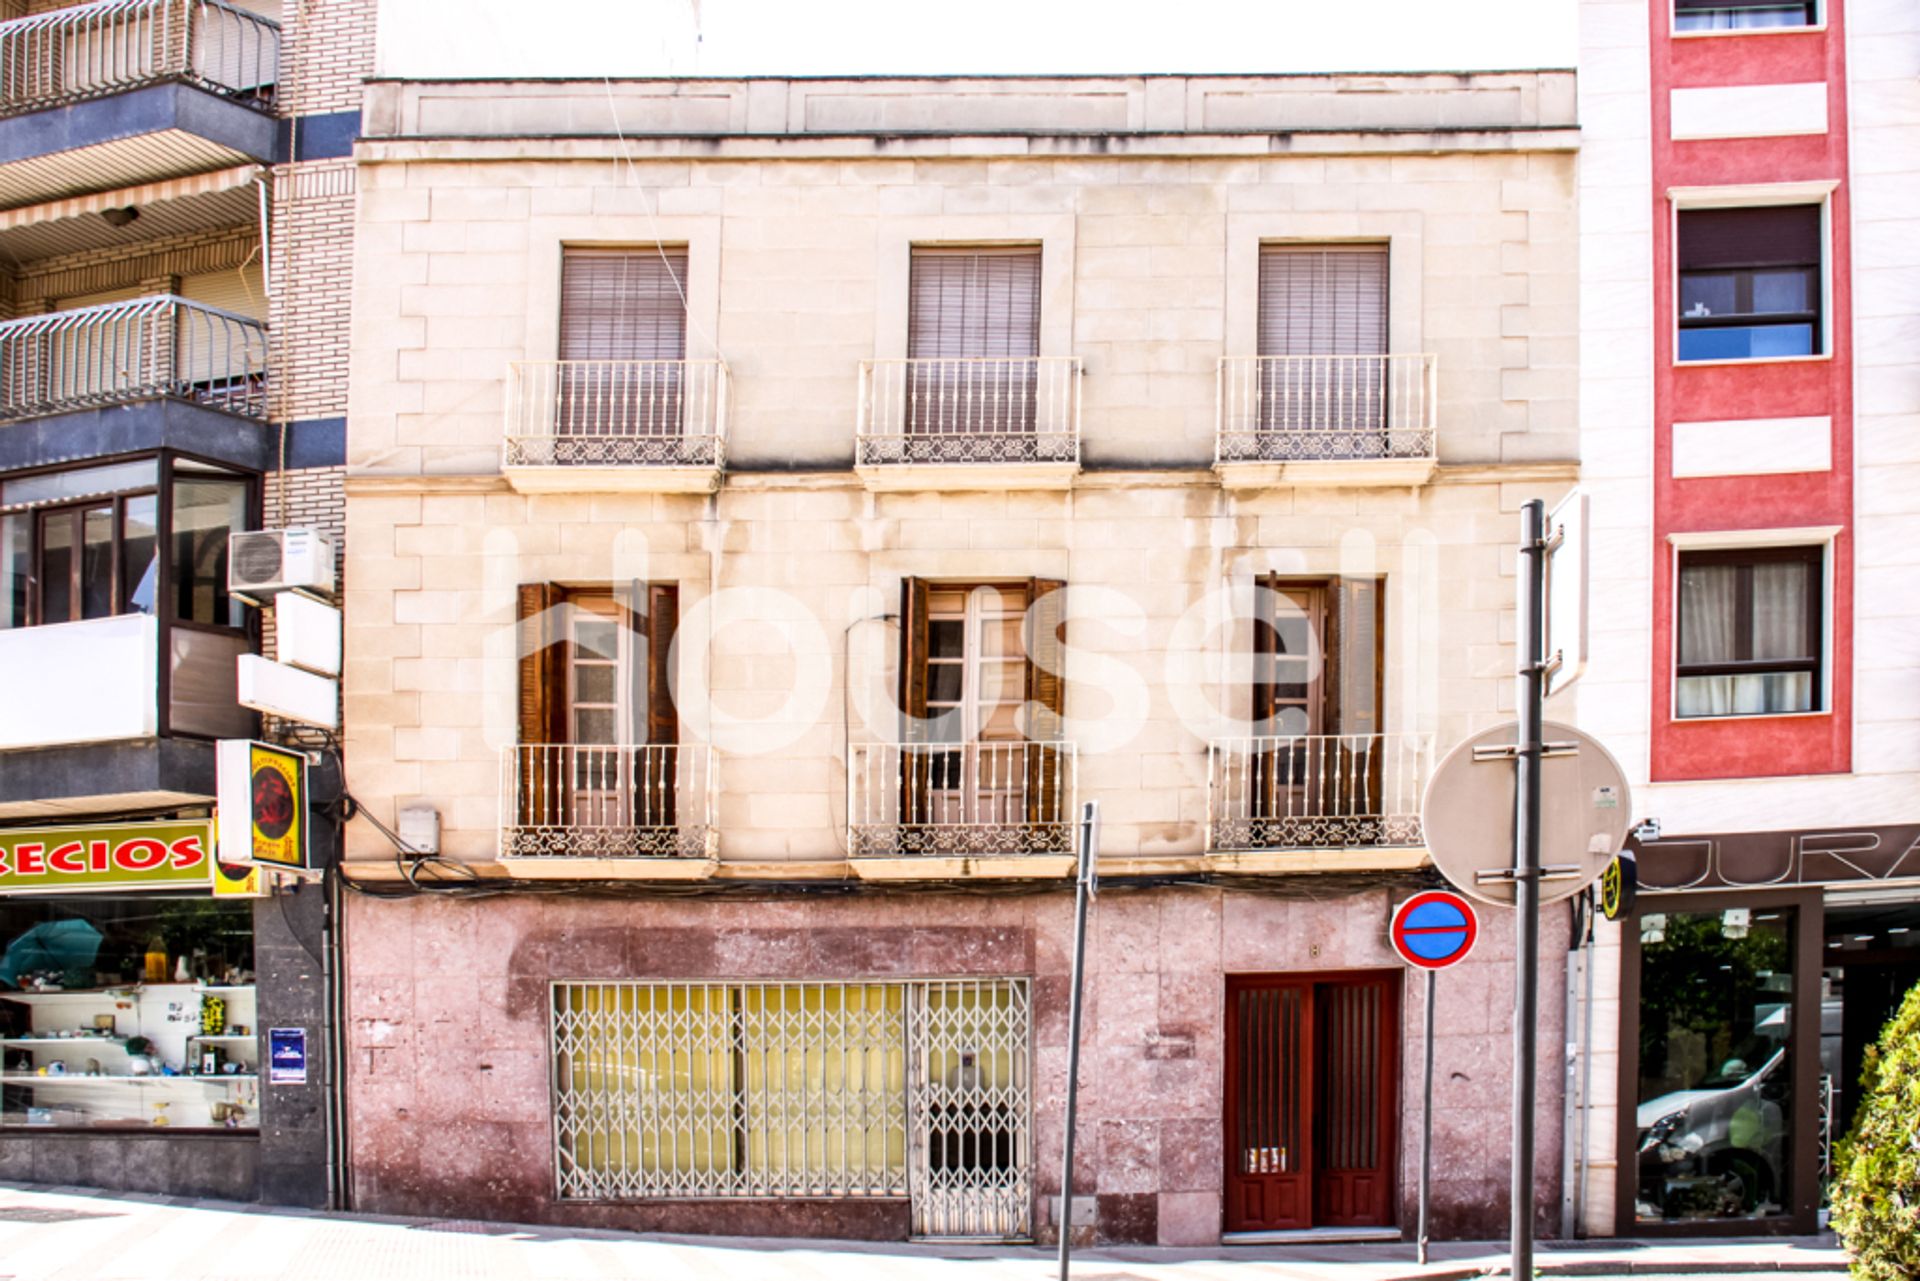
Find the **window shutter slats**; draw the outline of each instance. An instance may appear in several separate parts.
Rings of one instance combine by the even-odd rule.
[[[519,734],[522,744],[565,742],[565,647],[555,611],[564,599],[564,592],[550,583],[520,584],[517,605],[519,636]]]
[[[1059,580],[1033,578],[1029,580],[1026,637],[1026,699],[1031,720],[1025,728],[1028,740],[1050,744],[1062,737],[1064,710],[1064,627],[1065,583]],[[1070,822],[1074,816],[1064,813],[1062,766],[1057,748],[1038,747],[1028,750],[1027,821],[1032,824]]]
[[[1261,251],[1260,262],[1257,354],[1264,356],[1305,355],[1381,355],[1387,353],[1387,252],[1384,246],[1345,246],[1333,249],[1303,246],[1266,246]]]
[[[563,252],[559,356],[560,360],[681,360],[686,359],[684,290],[687,277],[687,254],[683,251],[660,252],[652,248],[631,250],[568,249]]]
[[[1817,205],[1773,207],[1681,210],[1678,221],[1678,255],[1680,271],[1746,267],[1817,265],[1821,260],[1821,208]]]
[[[677,713],[673,699],[670,664],[671,646],[677,629],[678,611],[678,585],[669,583],[654,583],[647,586],[647,617],[645,621],[647,668],[646,741],[651,745],[670,745],[678,742]]]
[[[910,359],[1027,358],[1039,356],[1040,282],[1041,251],[1032,249],[914,249],[910,262],[908,355]]]

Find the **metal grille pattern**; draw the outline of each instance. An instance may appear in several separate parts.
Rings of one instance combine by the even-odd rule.
[[[568,857],[710,857],[714,852],[711,747],[704,745],[599,746],[570,744],[524,744],[502,749],[500,855],[509,858]]]
[[[1222,851],[1377,846],[1418,846],[1422,841],[1419,813],[1423,789],[1432,765],[1432,739],[1423,734],[1252,737],[1217,741],[1209,745],[1209,849]]]
[[[1077,755],[1071,742],[974,743],[960,744],[862,744],[851,747],[848,768],[848,823],[851,851],[854,857],[1053,854],[1072,853],[1072,819]]]
[[[268,102],[278,77],[280,26],[268,18],[212,0],[106,0],[0,23],[0,115],[32,111],[111,94],[162,80],[184,79],[225,96]]]
[[[1079,359],[1068,357],[1016,357],[891,360],[862,362],[857,462],[864,466],[896,464],[1077,463],[1079,456]]]
[[[257,419],[266,416],[267,328],[256,320],[164,294],[0,322],[0,419],[45,414],[164,395],[179,396]]]
[[[1315,1164],[1319,1170],[1367,1170],[1378,1164],[1379,1120],[1381,1110],[1380,1045],[1382,990],[1377,984],[1323,984],[1315,994],[1317,1061],[1333,1069],[1316,1073]]]
[[[916,1230],[925,1235],[1018,1236],[1031,1230],[1029,984],[1016,979],[856,983],[559,983],[553,989],[556,1179],[563,1199],[912,1195]]]
[[[724,463],[724,429],[730,385],[726,365],[716,360],[571,360],[512,363],[509,368],[505,461],[508,466],[671,466],[720,468]]]
[[[1435,455],[1437,411],[1437,361],[1433,355],[1303,355],[1226,358],[1219,363],[1219,462],[1432,459]]]
[[[1030,1235],[1031,1183],[1030,990],[1025,980],[947,980],[914,985],[910,1113],[914,1130],[912,1184],[914,1233],[921,1236],[1006,1238]]]

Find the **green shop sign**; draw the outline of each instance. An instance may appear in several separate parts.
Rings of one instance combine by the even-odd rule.
[[[212,819],[183,822],[157,822],[94,826],[0,829],[0,895],[37,894],[156,889],[211,889],[213,862]]]

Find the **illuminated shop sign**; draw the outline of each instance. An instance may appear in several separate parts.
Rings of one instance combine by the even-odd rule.
[[[0,829],[0,894],[64,893],[156,889],[210,889],[212,884],[213,824],[211,820],[90,826]]]

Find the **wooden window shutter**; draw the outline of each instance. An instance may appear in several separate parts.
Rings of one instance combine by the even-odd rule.
[[[565,601],[565,591],[550,583],[521,584],[518,589],[519,665],[519,741],[524,744],[567,742],[565,640],[558,609]]]
[[[1329,666],[1326,723],[1341,735],[1374,735],[1380,733],[1383,629],[1381,625],[1382,593],[1376,579],[1344,578],[1335,581],[1325,660]]]
[[[1385,246],[1265,246],[1261,250],[1258,287],[1257,354],[1263,356],[1306,355],[1383,355],[1388,351],[1388,253]]]
[[[1037,578],[1029,579],[1025,643],[1027,659],[1025,667],[1028,722],[1024,730],[1029,741],[1048,745],[1060,739],[1064,731],[1065,585],[1063,581]],[[1071,824],[1073,816],[1065,812],[1068,801],[1060,751],[1050,746],[1037,746],[1028,750],[1027,817],[1029,824]],[[1043,829],[1034,831],[1035,842],[1043,846],[1049,837]]]
[[[678,610],[678,584],[654,583],[647,586],[647,615],[644,621],[646,652],[646,742],[650,745],[670,745],[678,742],[677,710],[673,698],[670,664],[672,643],[677,630]]]
[[[685,360],[686,314],[682,297],[687,277],[687,256],[684,250],[661,251],[651,249],[567,249],[563,251],[561,297],[559,360]]]
[[[924,736],[924,722],[928,714],[927,700],[928,686],[927,659],[930,633],[928,584],[924,579],[904,578],[902,582],[900,674],[900,706],[905,719],[903,739],[917,742]]]
[[[1036,248],[1009,249],[913,249],[910,263],[908,357],[912,359],[1016,358],[1039,356],[1041,252]]]
[[[1275,629],[1279,593],[1274,579],[1262,576],[1255,581],[1255,611],[1253,638],[1254,674],[1252,689],[1252,720],[1255,733],[1267,734],[1272,732],[1271,722],[1275,709],[1272,660],[1276,650],[1277,633]]]

